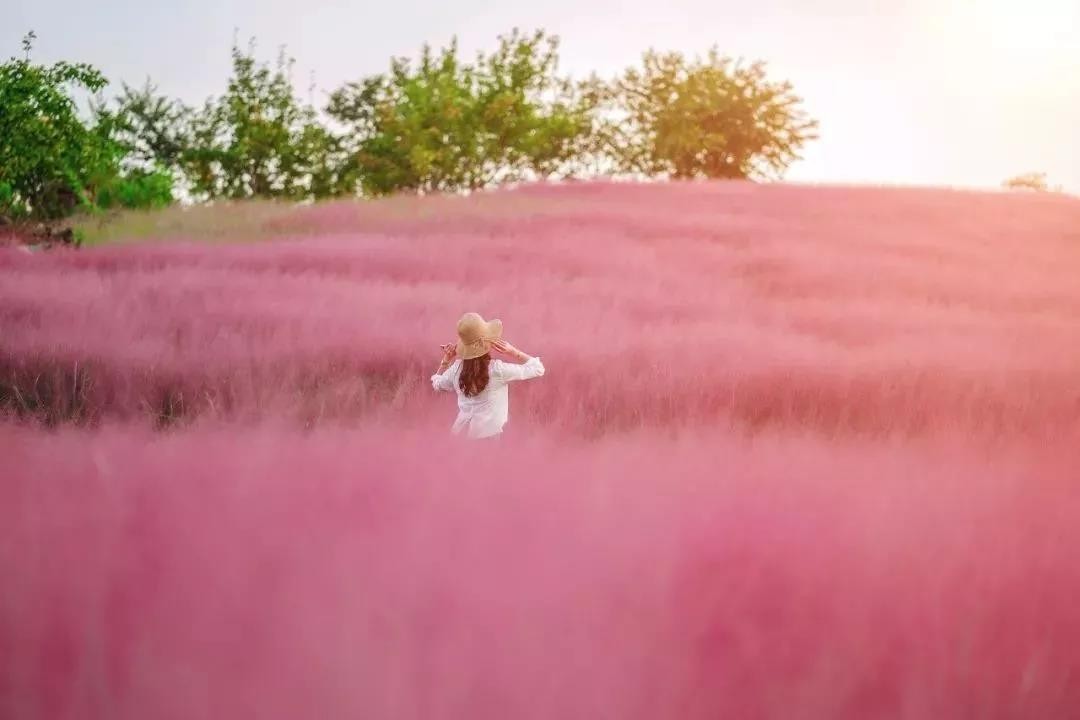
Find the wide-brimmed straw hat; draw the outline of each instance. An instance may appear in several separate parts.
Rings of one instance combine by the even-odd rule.
[[[464,360],[472,359],[483,356],[489,352],[492,340],[501,338],[502,332],[502,321],[497,319],[486,321],[478,313],[470,312],[462,316],[458,322],[457,329],[459,340],[457,347],[457,355]]]

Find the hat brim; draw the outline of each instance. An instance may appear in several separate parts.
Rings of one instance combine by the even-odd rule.
[[[482,337],[478,340],[467,345],[459,341],[457,347],[457,354],[461,359],[466,360],[477,358],[489,353],[491,345],[491,341],[502,337],[503,327],[502,321],[497,318],[487,322]]]

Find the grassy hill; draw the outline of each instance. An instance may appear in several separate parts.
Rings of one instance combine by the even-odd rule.
[[[1070,717],[1080,705],[1080,568],[1074,560],[1080,529],[1080,201],[1065,196],[736,184],[592,184],[525,188],[456,198],[431,197],[308,206],[238,205],[125,216],[98,230],[97,247],[37,254],[0,249],[0,409],[0,716],[26,718],[620,718]],[[513,387],[506,437],[483,445],[449,438],[454,399],[433,393],[428,379],[464,310],[503,319],[507,338],[546,364],[546,376]]]

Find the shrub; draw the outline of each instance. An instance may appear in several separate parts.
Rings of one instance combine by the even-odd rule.
[[[118,176],[99,190],[95,198],[95,205],[102,209],[124,208],[129,209],[155,209],[170,205],[173,201],[173,177],[169,171],[161,169],[133,170]]]

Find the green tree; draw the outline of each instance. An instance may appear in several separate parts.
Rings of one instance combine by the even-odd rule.
[[[31,31],[23,41],[24,57],[12,59],[0,66],[0,216],[49,220],[64,217],[79,207],[92,207],[95,190],[116,176],[122,149],[112,140],[109,123],[88,124],[80,117],[72,92],[79,90],[97,92],[108,84],[101,73],[89,64],[61,62],[48,66],[32,64],[30,57],[35,36]]]
[[[357,184],[340,137],[323,125],[315,108],[298,100],[289,75],[294,62],[281,54],[275,67],[256,61],[253,44],[246,51],[232,47],[232,72],[225,93],[195,108],[161,95],[149,82],[139,89],[128,86],[109,108],[99,108],[99,115],[110,118],[117,138],[127,153],[128,163],[142,172],[143,186],[139,192],[159,188],[161,175],[167,172],[179,180],[185,193],[195,199],[277,198],[295,200],[318,199],[355,191]]]
[[[293,63],[282,55],[275,68],[256,62],[252,48],[245,52],[233,47],[233,74],[223,97],[209,100],[200,110],[190,113],[190,126],[182,136],[189,145],[178,154],[177,163],[195,197],[236,199],[252,197],[295,199],[318,198],[351,191],[356,182],[347,170],[340,139],[321,124],[314,108],[299,101],[295,96],[289,73]],[[163,163],[173,162],[173,155],[158,151],[156,156]],[[153,132],[142,139],[147,145],[160,134]],[[168,117],[167,110],[157,117]]]
[[[480,188],[499,181],[573,173],[579,150],[592,130],[590,98],[575,93],[575,88],[571,81],[558,75],[558,39],[541,31],[526,36],[515,29],[510,35],[500,37],[495,53],[479,55],[475,64],[477,120],[479,144],[478,163],[470,180],[469,188]]]
[[[130,101],[137,93],[125,85],[123,94],[117,104],[120,110],[112,111],[106,103],[96,102],[91,105],[97,131],[109,138],[114,147],[118,149],[118,162],[112,173],[102,181],[94,197],[94,207],[98,209],[129,208],[161,208],[174,202],[175,173],[159,158],[169,151],[166,134],[182,132],[184,127],[174,115],[157,123],[158,135],[151,135],[145,131],[155,121],[147,106],[141,107]],[[171,151],[175,156],[182,152],[183,141],[175,137],[172,141]],[[137,92],[144,99],[151,99],[151,90],[148,85],[145,90]],[[151,139],[149,143],[143,142],[143,137]]]
[[[630,68],[606,87],[602,136],[612,169],[621,173],[670,176],[676,178],[771,178],[781,176],[807,142],[816,138],[817,122],[807,117],[790,83],[769,81],[764,63],[741,64],[712,50],[705,59],[687,60],[681,53],[646,53],[640,68]]]
[[[591,129],[588,105],[573,94],[570,83],[556,75],[558,41],[542,32],[525,35],[517,31],[501,37],[495,53],[479,55],[473,63],[461,61],[456,42],[437,52],[425,45],[417,62],[394,58],[389,73],[374,75],[333,92],[327,112],[350,130],[355,168],[366,193],[378,195],[401,191],[414,192],[456,191],[481,188],[496,183],[571,171],[579,139]]]
[[[99,119],[106,119],[111,122],[115,139],[124,147],[128,161],[143,167],[157,167],[179,171],[186,153],[192,144],[191,131],[193,110],[182,102],[159,95],[156,87],[148,81],[139,89],[126,84],[111,106],[95,105],[95,112]]]

